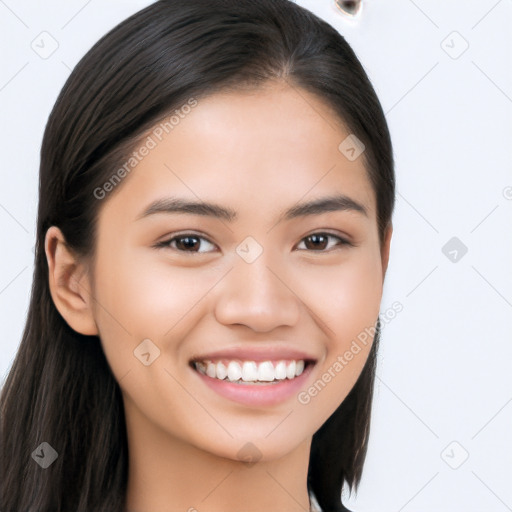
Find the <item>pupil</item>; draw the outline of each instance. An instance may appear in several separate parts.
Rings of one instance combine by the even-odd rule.
[[[185,247],[186,248],[194,248],[195,245],[197,245],[197,238],[193,237],[183,237],[179,239],[180,241],[179,243]],[[185,243],[182,242],[185,241]]]
[[[310,240],[314,242],[313,247],[313,249],[319,249],[318,245],[314,245],[316,243],[320,241],[323,241],[324,243],[320,248],[324,248],[325,243],[326,239],[328,238],[322,235],[311,235],[307,238]]]

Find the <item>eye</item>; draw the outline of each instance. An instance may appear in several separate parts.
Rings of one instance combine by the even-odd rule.
[[[205,241],[212,246],[215,246],[205,238],[199,235],[192,233],[182,233],[184,234],[177,235],[167,240],[160,242],[155,245],[156,248],[162,248],[166,247],[174,249],[180,252],[197,253],[201,253],[208,252],[210,251],[202,251],[194,250],[200,247],[201,241]]]
[[[204,237],[194,233],[182,233],[171,238],[155,244],[154,248],[170,248],[180,252],[191,253],[202,253],[211,252],[207,250],[203,251],[197,250],[201,245],[201,240],[214,247],[216,246]],[[353,244],[342,238],[333,234],[318,232],[303,238],[301,243],[305,240],[306,250],[311,250],[317,252],[329,252],[325,248],[329,246],[328,239],[335,240],[339,242],[332,245],[341,245],[352,246]]]
[[[338,243],[333,245],[342,245],[352,246],[353,244],[346,240],[338,236],[327,233],[317,232],[319,233],[314,233],[307,236],[301,240],[306,241],[305,245],[310,247],[306,247],[306,249],[310,249],[317,252],[330,252],[325,250],[326,248],[326,243],[328,247],[329,245],[328,240],[331,239],[338,240]]]

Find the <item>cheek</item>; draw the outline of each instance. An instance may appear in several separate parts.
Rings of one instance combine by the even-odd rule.
[[[305,391],[302,403],[313,403],[319,418],[326,419],[340,404],[355,384],[366,362],[373,342],[382,294],[382,271],[379,258],[361,251],[358,255],[328,271],[323,270],[315,275],[315,286],[308,292],[312,304],[316,304],[315,312],[321,320],[326,337],[325,356],[320,362],[316,381],[310,389]]]
[[[96,279],[96,288],[97,302],[96,315],[101,337],[107,357],[116,365],[116,361],[123,360],[128,364],[132,364],[133,350],[145,339],[151,339],[162,351],[167,349],[163,346],[164,340],[173,339],[180,340],[195,319],[194,315],[199,309],[199,304],[218,276],[196,268],[179,267],[168,264],[161,260],[155,261],[154,254],[151,259],[143,252],[132,251],[131,253],[119,254],[114,263],[105,251],[103,259],[98,259]]]
[[[306,296],[311,297],[311,304],[316,305],[316,310],[325,324],[326,333],[330,340],[336,344],[346,344],[355,335],[366,328],[375,324],[379,313],[382,294],[382,271],[380,261],[376,256],[365,251],[359,251],[337,265],[326,267],[311,271],[308,280]]]

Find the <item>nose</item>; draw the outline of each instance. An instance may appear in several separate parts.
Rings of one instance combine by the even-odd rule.
[[[234,267],[223,280],[215,308],[215,315],[217,320],[224,325],[231,325],[240,324],[245,325],[258,332],[268,332],[278,327],[287,326],[293,326],[298,323],[301,309],[301,300],[288,274],[279,270],[275,264],[271,265],[264,251],[254,262],[248,263],[242,259],[237,260]]]

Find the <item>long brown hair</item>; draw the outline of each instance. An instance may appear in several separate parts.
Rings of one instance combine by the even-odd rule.
[[[377,216],[381,243],[391,220],[395,198],[394,168],[391,141],[382,108],[364,69],[345,39],[330,25],[289,0],[160,0],[125,20],[97,42],[74,69],[63,88],[48,119],[41,150],[38,217],[34,275],[27,320],[20,345],[0,395],[1,462],[0,509],[5,512],[123,512],[127,482],[128,449],[121,391],[106,361],[98,336],[84,336],[71,329],[56,309],[49,291],[48,266],[44,249],[45,233],[52,224],[61,228],[70,249],[82,257],[94,257],[97,216],[102,202],[95,197],[94,190],[102,186],[133,150],[144,133],[189,98],[203,98],[217,91],[257,86],[271,80],[286,80],[289,84],[315,94],[335,110],[347,128],[365,144],[364,162],[377,199]],[[325,512],[347,510],[340,501],[343,484],[357,490],[367,450],[377,350],[380,332],[378,328],[366,365],[351,392],[313,438],[308,475],[308,486]],[[30,456],[42,442],[48,442],[60,455],[45,471]]]

